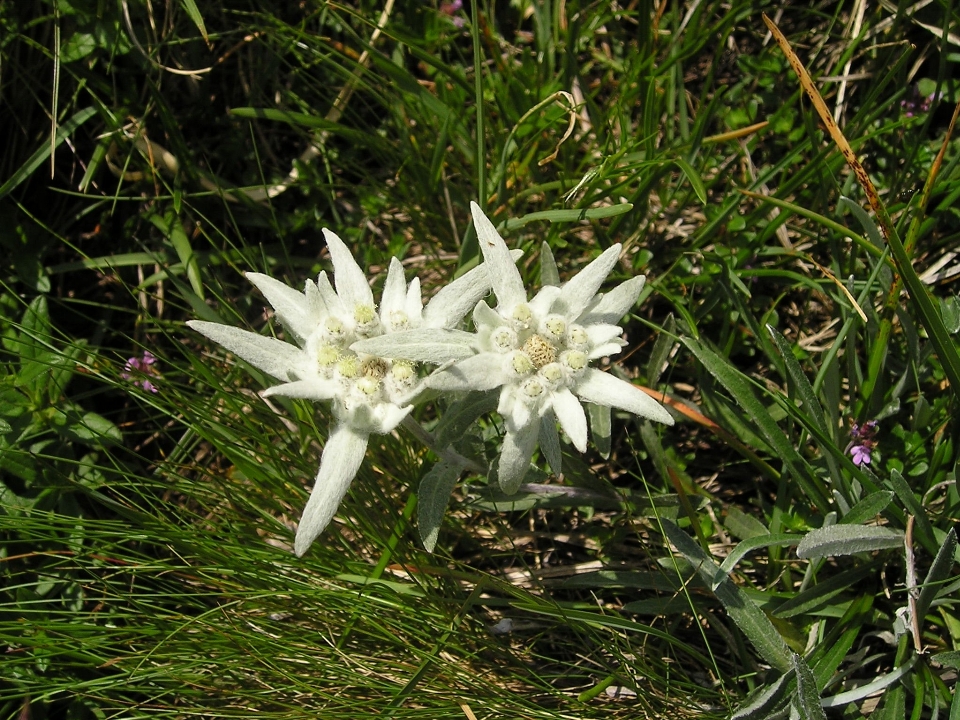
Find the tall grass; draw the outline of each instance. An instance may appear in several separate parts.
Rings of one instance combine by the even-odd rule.
[[[946,1],[915,8],[844,4],[786,8],[748,3],[467,3],[310,3],[51,0],[0,6],[0,119],[7,142],[0,160],[0,393],[0,706],[4,717],[299,717],[633,717],[638,714],[781,715],[790,703],[806,717],[827,706],[915,718],[958,712],[952,688],[960,626],[955,610],[956,398],[947,351],[960,328],[956,280],[958,158],[947,128],[956,95],[949,38],[956,12]],[[416,485],[432,456],[410,435],[378,436],[336,520],[302,560],[291,554],[292,536],[326,437],[324,409],[256,394],[273,381],[185,329],[191,317],[276,331],[242,272],[264,271],[295,286],[329,265],[319,230],[333,228],[379,283],[393,255],[432,292],[478,255],[467,205],[478,199],[512,246],[525,250],[520,272],[535,285],[541,242],[550,244],[564,280],[614,242],[625,244],[618,275],[647,274],[648,290],[623,327],[631,347],[612,370],[663,393],[680,422],[667,431],[614,415],[610,450],[564,456],[565,473],[507,501],[470,477],[456,490],[435,553],[423,551],[415,523]],[[898,255],[760,16],[764,8],[786,33],[872,179],[904,247]],[[157,358],[148,377],[124,366],[146,350]],[[496,415],[484,419],[483,440],[494,450],[500,433]]]

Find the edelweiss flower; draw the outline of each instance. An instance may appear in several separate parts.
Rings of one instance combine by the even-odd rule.
[[[246,277],[266,296],[282,325],[298,346],[222,324],[190,320],[189,326],[283,383],[263,391],[264,396],[278,395],[320,401],[331,400],[336,423],[323,450],[320,468],[309,500],[298,527],[295,542],[296,555],[302,555],[331,520],[362,462],[370,433],[389,434],[411,412],[410,402],[422,387],[413,362],[354,352],[350,346],[360,339],[381,336],[389,349],[391,334],[417,328],[431,328],[436,337],[455,343],[458,332],[451,330],[490,288],[486,268],[479,266],[446,286],[423,308],[418,278],[406,284],[401,263],[394,257],[389,268],[379,313],[366,277],[339,236],[323,230],[334,267],[335,291],[323,271],[315,283],[309,280],[301,293],[266,275],[247,272]]]
[[[637,302],[645,277],[634,277],[603,296],[596,292],[619,258],[620,245],[612,246],[563,286],[546,286],[529,302],[521,277],[503,239],[476,204],[470,204],[479,242],[498,303],[495,310],[480,300],[472,316],[477,331],[472,340],[473,353],[427,379],[426,385],[437,390],[490,390],[501,387],[498,411],[505,419],[506,432],[496,472],[503,491],[515,493],[525,475],[538,439],[554,472],[559,472],[560,452],[556,429],[556,420],[578,450],[586,450],[587,424],[581,401],[622,409],[671,426],[674,420],[665,409],[636,386],[589,366],[589,362],[621,351],[621,329],[614,324]],[[417,339],[427,340],[426,333],[405,333],[404,347],[410,360],[426,360],[425,353],[418,353]],[[463,341],[459,338],[448,347],[447,360],[457,360],[462,353]],[[379,347],[384,354],[392,352],[372,341],[365,341],[354,347]]]

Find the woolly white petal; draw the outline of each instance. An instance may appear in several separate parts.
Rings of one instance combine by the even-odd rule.
[[[405,306],[407,289],[402,266],[397,257],[391,259],[384,288],[382,292],[380,308],[380,316],[385,325],[390,326],[391,314],[395,312],[406,312]]]
[[[301,380],[274,386],[263,391],[263,397],[280,396],[318,401],[325,401],[335,398],[338,394],[340,388],[337,382],[332,380],[313,379],[309,380]]]
[[[561,287],[550,285],[542,288],[537,295],[528,303],[535,316],[542,317],[550,313],[553,306],[561,293]]]
[[[342,301],[331,285],[326,273],[321,271],[319,275],[316,283],[319,295],[327,309],[329,313],[342,317],[349,315]]]
[[[498,480],[501,489],[508,494],[516,493],[529,468],[531,459],[539,434],[540,420],[535,421],[514,431],[508,429],[505,435],[497,468]]]
[[[552,407],[562,428],[579,452],[586,452],[587,430],[586,416],[579,400],[567,388],[562,388],[552,393]]]
[[[508,313],[517,305],[526,302],[527,297],[521,276],[505,243],[491,222],[476,203],[471,202],[471,210],[480,248],[484,258],[491,286],[498,300],[498,304]]]
[[[440,289],[424,308],[423,319],[424,324],[430,327],[451,328],[457,325],[475,306],[480,299],[491,290],[491,282],[486,264],[481,264],[465,273]],[[512,261],[516,262],[524,253],[520,250],[510,250]]]
[[[421,286],[419,277],[415,276],[410,283],[407,293],[404,309],[408,316],[413,327],[419,326],[422,320],[423,308]]]
[[[347,308],[352,317],[353,309],[360,305],[370,307],[374,306],[373,294],[363,271],[358,265],[347,247],[337,235],[324,228],[323,232],[334,267],[334,280],[338,295]]]
[[[321,320],[319,316],[314,315],[311,311],[310,303],[304,294],[265,274],[249,272],[245,274],[246,278],[259,289],[273,308],[280,323],[300,340],[309,336]]]
[[[396,358],[439,365],[454,360],[462,360],[475,354],[475,335],[463,331],[434,328],[422,328],[412,330],[390,333],[354,342],[349,348],[355,352],[389,358]]]
[[[342,426],[335,429],[328,439],[322,454],[321,463],[311,495],[299,523],[294,544],[296,554],[301,557],[325,528],[333,517],[357,472],[364,457],[369,437]]]
[[[608,293],[604,294],[593,306],[589,308],[578,321],[584,325],[600,323],[607,324],[616,324],[635,304],[645,284],[645,277],[641,275],[630,279],[622,283]]]
[[[381,402],[374,406],[361,408],[350,417],[348,421],[350,427],[359,432],[365,432],[381,434],[387,434],[393,431],[413,409],[412,405],[401,407],[392,403]]]
[[[503,367],[503,356],[495,353],[480,353],[458,362],[446,370],[433,374],[426,379],[425,384],[429,388],[454,391],[467,390],[488,390],[498,387],[504,383],[506,379]]]
[[[491,308],[482,300],[477,303],[473,313],[473,321],[478,330],[482,327],[489,329],[493,329],[507,323],[502,316]]]
[[[608,343],[615,338],[619,338],[622,333],[621,328],[615,325],[603,324],[595,324],[584,327],[592,347]]]
[[[283,380],[289,379],[291,371],[296,369],[303,361],[303,352],[295,346],[271,337],[266,337],[244,330],[223,324],[201,321],[187,321],[188,326],[224,347],[252,365],[276,378]]]
[[[562,314],[569,318],[577,318],[594,299],[599,288],[616,263],[621,249],[620,244],[615,244],[584,268],[575,276],[562,286],[560,295],[554,306],[554,312]]]
[[[574,391],[582,400],[631,412],[639,416],[669,425],[674,425],[673,418],[659,403],[635,386],[611,375],[592,368],[587,368],[574,387]]]
[[[611,355],[618,354],[626,344],[623,340],[617,339],[610,342],[592,348],[587,355],[588,360],[594,360],[599,358],[608,357]]]

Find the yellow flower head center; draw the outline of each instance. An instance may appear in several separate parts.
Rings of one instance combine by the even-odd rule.
[[[328,345],[322,345],[317,351],[316,357],[318,366],[322,369],[326,369],[331,367],[336,364],[340,357],[339,351],[336,347]]]
[[[561,359],[563,363],[573,371],[579,371],[585,368],[587,364],[587,357],[585,353],[577,350],[572,350],[563,354]]]
[[[380,390],[380,380],[373,377],[365,376],[357,380],[355,387],[363,396],[372,397],[378,394]]]
[[[377,357],[372,357],[363,361],[360,366],[360,373],[363,377],[370,378],[377,380],[384,378],[387,372],[388,366],[386,361]]]
[[[414,364],[408,361],[402,360],[395,360],[391,369],[392,378],[399,383],[407,383],[415,377],[416,372]]]
[[[374,306],[357,304],[354,309],[354,318],[358,325],[363,326],[368,325],[374,322],[376,318],[376,311]]]
[[[525,375],[534,370],[534,364],[530,357],[525,352],[515,352],[511,358],[511,366],[514,373],[519,376]]]
[[[344,378],[354,378],[358,375],[360,368],[360,363],[357,357],[352,355],[341,358],[336,365],[336,369],[339,375]]]
[[[523,351],[530,359],[535,367],[539,369],[556,360],[556,348],[540,335],[534,334],[527,339],[523,346]]]

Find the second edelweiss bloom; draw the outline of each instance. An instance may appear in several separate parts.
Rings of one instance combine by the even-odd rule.
[[[641,276],[630,279],[605,295],[596,293],[619,258],[620,245],[612,246],[563,286],[546,286],[530,300],[506,244],[477,205],[470,204],[486,268],[498,303],[494,310],[481,300],[474,311],[475,337],[473,355],[428,378],[427,386],[440,390],[489,390],[500,387],[499,411],[507,426],[497,470],[501,488],[514,493],[525,475],[539,438],[552,468],[559,470],[559,445],[556,441],[556,420],[579,452],[586,450],[587,424],[581,401],[625,410],[646,418],[672,426],[673,419],[665,409],[636,386],[589,366],[589,362],[621,351],[621,329],[615,325],[637,300],[645,279]]]

